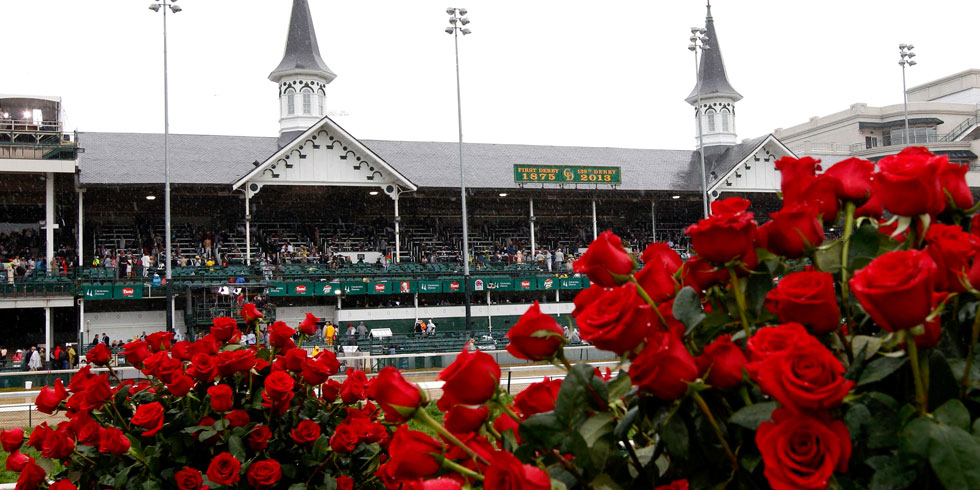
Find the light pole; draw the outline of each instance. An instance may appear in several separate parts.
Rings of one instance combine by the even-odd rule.
[[[175,14],[183,9],[174,3],[177,0],[162,0],[158,3],[153,3],[148,7],[155,12],[163,11],[163,23],[164,97],[164,117],[165,121],[164,134],[165,208],[165,251],[164,255],[166,262],[165,285],[167,309],[166,314],[166,327],[168,332],[174,332],[173,305],[173,300],[171,256],[172,247],[171,242],[171,200],[169,154],[168,142],[169,138],[169,121],[167,51],[166,13],[168,9]]]
[[[908,104],[906,84],[906,77],[905,72],[906,66],[912,67],[917,63],[912,59],[916,56],[913,50],[915,45],[903,43],[899,44],[900,56],[900,61],[898,62],[902,68],[903,90],[904,116],[905,129],[904,144],[909,146],[910,142],[910,136],[908,112]]]
[[[448,20],[451,26],[445,28],[445,32],[454,36],[456,69],[458,119],[459,137],[459,160],[462,215],[462,255],[464,270],[465,319],[467,335],[471,333],[471,313],[470,280],[467,215],[466,194],[466,189],[464,177],[463,154],[463,141],[461,107],[461,93],[460,84],[458,38],[459,33],[466,35],[471,33],[470,29],[463,27],[471,22],[465,16],[468,11],[464,8],[449,7],[446,11],[450,16]]]
[[[696,77],[697,107],[696,105],[696,118],[698,134],[698,151],[700,155],[703,205],[703,210],[705,219],[709,216],[709,212],[706,169],[703,141],[703,117],[701,103],[701,94],[702,76],[698,60],[698,49],[703,51],[711,48],[706,43],[709,39],[706,35],[706,28],[692,27],[691,29],[690,44],[687,48],[694,53],[694,57]]]

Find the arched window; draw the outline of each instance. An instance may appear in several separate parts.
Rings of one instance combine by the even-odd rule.
[[[294,90],[291,88],[287,90],[286,111],[287,115],[295,115],[295,95]]]
[[[709,109],[706,113],[707,124],[708,128],[706,129],[710,132],[714,132],[716,130],[715,117],[715,112],[713,109]]]
[[[730,132],[730,123],[729,121],[730,115],[727,109],[723,109],[721,112],[722,130],[724,132]]]
[[[319,111],[318,115],[322,116],[326,113],[324,111],[325,99],[325,94],[324,94],[322,89],[321,89],[318,94]]]
[[[303,114],[306,115],[312,114],[312,92],[309,88],[302,89],[303,105]]]

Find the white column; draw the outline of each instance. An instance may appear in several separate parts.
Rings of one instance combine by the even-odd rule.
[[[530,198],[530,230],[531,250],[531,254],[529,258],[533,264],[534,257],[536,253],[535,230],[535,220],[534,213],[533,198]]]
[[[400,262],[400,226],[399,203],[399,198],[397,193],[394,198],[394,210],[395,216],[394,220],[395,242],[395,262]]]
[[[79,318],[78,331],[79,347],[76,352],[81,355],[83,347],[91,342],[90,340],[84,338],[85,326],[85,308],[84,306],[85,302],[84,298],[80,298],[78,302],[79,308]]]
[[[246,265],[250,266],[252,257],[250,242],[251,244],[250,235],[250,192],[248,188],[248,183],[246,183],[245,194],[245,223],[246,245]]]
[[[656,218],[655,214],[656,210],[656,205],[655,200],[651,200],[651,220],[652,228],[651,235],[652,233],[651,242],[657,242],[656,229]]]
[[[557,287],[555,290],[555,302],[558,303],[560,302],[560,295],[559,291],[560,291]]]
[[[77,242],[78,267],[81,267],[85,265],[83,261],[83,239],[84,235],[83,230],[84,216],[83,207],[84,189],[78,189],[78,222],[77,231],[78,235]]]
[[[45,251],[46,268],[50,276],[54,273],[51,263],[54,255],[55,197],[54,194],[54,173],[48,172],[46,176],[45,184],[46,188],[45,221],[46,253]]]
[[[492,322],[491,301],[489,288],[486,292],[486,298],[488,321],[488,330],[492,333]]]
[[[592,201],[593,229],[594,233],[593,240],[597,239],[597,220],[596,203],[594,198]]]
[[[51,307],[44,307],[45,315],[45,354],[44,361],[50,361],[50,359],[52,348],[52,328]]]

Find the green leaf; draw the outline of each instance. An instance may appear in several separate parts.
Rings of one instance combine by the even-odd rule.
[[[234,435],[229,438],[228,443],[228,447],[229,451],[234,457],[240,461],[246,460],[246,454],[244,448],[243,442],[240,437]]]
[[[842,240],[836,240],[828,244],[822,245],[815,250],[814,255],[814,260],[817,267],[823,272],[836,273],[841,270]]]
[[[871,413],[867,406],[860,404],[853,404],[847,411],[844,417],[844,421],[847,426],[852,438],[855,439],[859,438],[863,430],[863,426],[873,419]]]
[[[124,488],[129,477],[130,471],[137,465],[133,465],[125,468],[117,474],[115,475],[113,488]]]
[[[579,428],[578,431],[589,446],[593,446],[600,438],[611,434],[614,428],[614,418],[612,414],[607,412],[600,412],[586,420]]]
[[[632,386],[631,380],[627,374],[621,371],[620,371],[617,376],[607,382],[608,396],[611,401],[623,398],[628,393]]]
[[[288,490],[305,490],[307,489],[307,485],[305,483],[301,482],[299,483],[295,483],[288,487]]]
[[[951,399],[938,408],[933,413],[934,417],[942,424],[952,427],[956,427],[964,430],[968,430],[970,425],[970,414],[966,407],[957,399]]]
[[[946,489],[980,489],[980,465],[976,464],[980,456],[980,442],[973,436],[960,428],[934,424],[934,428],[931,432],[931,440],[928,457],[931,466],[940,481]]]
[[[733,414],[730,419],[731,423],[744,427],[750,430],[756,430],[762,422],[770,420],[772,412],[778,407],[778,402],[764,402],[750,405],[744,407]]]
[[[947,402],[947,400],[958,398],[960,389],[959,378],[956,378],[945,358],[938,350],[933,350],[928,359],[929,370],[928,393],[928,400],[931,409]]]
[[[674,300],[672,311],[673,316],[684,324],[686,328],[685,336],[692,331],[703,321],[705,317],[698,294],[689,286],[685,286],[677,295]]]
[[[746,287],[746,292],[747,306],[757,319],[762,314],[767,292],[768,293],[773,287],[772,275],[764,273],[754,273],[749,276]]]
[[[925,418],[916,418],[909,422],[902,430],[899,435],[899,445],[898,443],[899,455],[905,464],[914,464],[927,459],[929,455],[929,448],[932,430],[938,426],[930,420]]]
[[[883,342],[883,338],[863,335],[855,335],[851,340],[852,354],[856,357],[863,351],[866,358],[871,358],[878,352]]]
[[[690,439],[688,428],[685,422],[680,414],[676,414],[668,419],[661,433],[663,439],[669,453],[672,457],[684,460],[688,458]]]
[[[566,429],[559,421],[555,412],[546,412],[533,415],[519,425],[519,431],[520,439],[526,443],[530,444],[535,442],[544,447],[556,447],[565,435],[563,433]]]
[[[610,475],[603,473],[594,479],[591,483],[591,487],[595,490],[622,490],[622,488],[614,481]]]
[[[319,460],[324,460],[328,455],[331,449],[330,447],[329,438],[325,435],[320,435],[317,439],[314,444],[313,451],[313,455]]]
[[[614,430],[614,437],[616,440],[620,440],[626,437],[640,413],[639,405],[631,407],[622,418],[618,422]]]
[[[594,367],[586,363],[582,362],[575,365],[567,374],[562,384],[556,401],[554,413],[563,425],[574,428],[578,426],[587,418],[589,410],[597,411],[602,410],[607,410],[608,396],[608,388],[601,378],[596,377],[594,373]]]
[[[849,270],[854,271],[864,267],[876,257],[879,247],[879,234],[875,226],[868,224],[854,231],[850,238],[848,257],[848,264]]]
[[[879,381],[884,379],[893,373],[906,363],[908,358],[903,356],[898,358],[886,357],[881,357],[867,364],[857,381],[857,385],[861,386]]]
[[[975,437],[980,437],[980,417],[973,422],[971,429],[971,431]]]
[[[144,481],[141,488],[144,490],[162,490],[162,487],[159,481],[151,479]]]
[[[869,458],[866,462],[869,466],[876,470],[871,480],[869,489],[874,490],[901,490],[909,487],[916,479],[917,473],[914,468],[902,466],[899,457],[892,455],[880,455]]]

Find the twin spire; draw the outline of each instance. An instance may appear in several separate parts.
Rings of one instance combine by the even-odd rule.
[[[320,55],[314,27],[307,0],[293,0],[293,3],[287,40],[282,60],[278,67],[269,75],[269,79],[278,83],[283,77],[291,75],[311,75],[323,78],[329,84],[336,76],[325,63]]]
[[[710,0],[707,6],[707,12],[705,24],[706,34],[708,38],[707,44],[710,48],[703,51],[699,64],[699,73],[702,79],[701,94],[702,99],[713,96],[728,97],[735,103],[743,97],[731,86],[728,80],[710,8]],[[697,103],[697,85],[685,101],[693,105]]]

